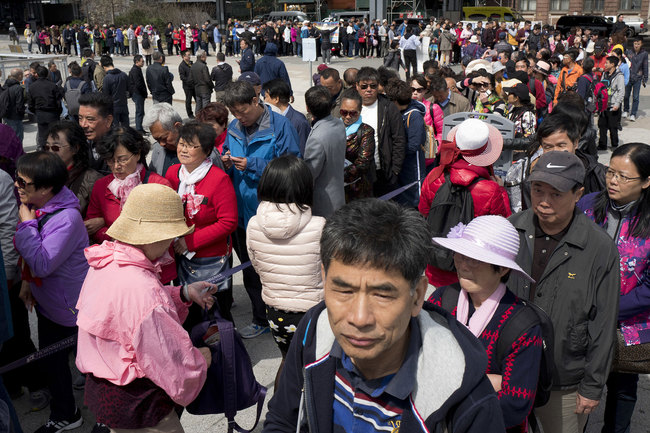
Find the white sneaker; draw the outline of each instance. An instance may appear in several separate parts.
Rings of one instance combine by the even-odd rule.
[[[628,112],[624,111],[622,114],[622,118],[628,118]]]
[[[629,121],[634,122],[636,119],[637,118],[633,115],[630,115],[629,117]]]

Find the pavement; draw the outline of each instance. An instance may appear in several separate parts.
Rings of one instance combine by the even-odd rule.
[[[268,388],[267,401],[273,396],[273,384],[277,369],[281,360],[280,352],[269,333],[250,340],[243,340],[250,355],[256,377],[260,383]],[[623,119],[623,131],[619,133],[621,143],[638,142],[650,143],[650,88],[642,88],[638,119],[634,122]],[[294,108],[305,113],[304,95],[311,85],[311,73],[315,73],[319,63],[315,61],[311,72],[309,64],[296,57],[281,57],[287,67],[292,84],[295,99]],[[650,399],[650,375],[642,375],[639,382],[638,401],[632,421],[631,433],[650,433],[650,416],[648,406]],[[191,433],[218,431],[227,431],[227,422],[222,415],[196,416],[185,413],[180,420],[186,432]],[[235,304],[232,310],[236,326],[241,328],[249,324],[252,316],[250,302],[244,288],[241,273],[234,276],[234,292]],[[30,412],[27,394],[14,401],[24,432],[31,433],[45,423],[49,414],[48,408],[38,412]],[[185,119],[184,95],[178,75],[178,66],[181,59],[177,56],[170,56],[166,60],[170,70],[175,76],[174,85],[176,91],[173,106]],[[382,64],[380,59],[342,59],[334,58],[330,67],[336,68],[342,73],[346,68],[368,66],[378,67]],[[83,406],[83,391],[75,391],[76,400],[82,411],[85,422],[82,427],[73,431],[81,433],[91,432],[95,417]],[[254,425],[256,411],[254,407],[238,412],[237,421],[243,428],[250,428]],[[591,416],[586,432],[595,433],[601,430],[604,402],[602,402],[596,412]],[[26,123],[24,145],[26,151],[36,150],[36,125]],[[128,73],[132,65],[132,58],[116,56],[114,60],[116,67]],[[6,36],[0,36],[0,56],[8,51],[8,40]],[[599,162],[608,163],[611,152],[599,152]],[[228,58],[227,62],[232,65],[236,77],[240,74],[235,58]],[[31,315],[32,337],[36,340],[36,317]],[[215,56],[209,56],[207,62],[210,69],[216,65]],[[130,102],[131,125],[134,125],[135,106]],[[152,102],[150,97],[145,104],[145,111],[151,106]],[[262,431],[261,422],[253,432]],[[265,403],[262,420],[267,410]],[[70,61],[80,59],[77,57],[70,57]],[[235,255],[235,265],[239,263]],[[0,81],[4,82],[5,76]]]

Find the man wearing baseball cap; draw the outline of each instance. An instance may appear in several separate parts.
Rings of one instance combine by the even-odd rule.
[[[617,249],[610,237],[575,207],[582,194],[585,169],[579,158],[572,153],[552,151],[541,155],[529,178],[532,204],[531,208],[508,218],[519,232],[520,248],[516,261],[537,283],[513,274],[509,281],[509,287],[517,296],[534,302],[549,315],[554,325],[555,337],[554,353],[556,369],[551,397],[546,405],[535,410],[545,432],[578,433],[583,431],[588,415],[594,411],[602,395],[613,358],[620,283],[619,260]]]

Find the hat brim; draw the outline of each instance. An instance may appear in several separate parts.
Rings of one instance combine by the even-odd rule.
[[[503,148],[503,137],[499,130],[490,124],[484,122],[489,128],[488,144],[484,152],[479,155],[473,156],[461,156],[464,160],[473,165],[485,167],[491,165],[498,160]],[[447,136],[447,141],[454,141],[456,133],[460,125],[455,125],[449,132]]]
[[[468,257],[485,263],[492,264],[510,269],[522,275],[524,278],[533,283],[535,282],[514,260],[510,260],[491,252],[487,249],[463,238],[452,238],[434,237],[432,239],[433,243]]]
[[[535,68],[534,67],[534,72],[537,72],[542,74],[546,76],[550,75],[549,74],[549,72],[541,69]]]
[[[530,183],[536,181],[546,183],[550,185],[554,188],[561,192],[566,192],[572,189],[576,184],[575,180],[568,179],[564,177],[552,174],[547,172],[537,171],[532,171],[527,180]]]
[[[127,217],[122,213],[105,233],[112,238],[121,242],[133,245],[144,245],[185,236],[194,231],[194,225],[188,227],[184,220],[176,222],[152,222],[140,221]]]

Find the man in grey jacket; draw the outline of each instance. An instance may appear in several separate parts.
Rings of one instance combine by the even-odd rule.
[[[555,336],[554,358],[556,369],[553,379],[554,385],[549,402],[535,411],[545,431],[557,433],[581,433],[589,415],[598,405],[609,374],[616,342],[615,334],[620,287],[619,257],[617,247],[606,233],[575,207],[583,192],[584,165],[573,153],[553,151],[542,154],[529,176],[532,207],[509,218],[519,233],[520,245],[516,262],[537,282],[533,284],[516,275],[511,275],[507,286],[520,298],[533,301],[548,314],[554,326]]]
[[[605,61],[605,71],[600,81],[605,83],[608,89],[609,96],[606,111],[601,114],[598,119],[599,137],[598,150],[607,150],[607,133],[609,130],[612,148],[618,147],[618,128],[620,124],[621,116],[621,110],[624,99],[625,91],[625,84],[623,74],[618,68],[619,58],[611,54]]]
[[[205,106],[210,103],[211,95],[214,85],[210,77],[210,72],[206,64],[207,54],[205,50],[198,50],[196,57],[196,62],[191,67],[191,77],[194,84],[194,88],[196,101],[196,114]]]
[[[344,181],[344,166],[346,146],[346,135],[344,123],[330,114],[330,103],[331,97],[329,91],[321,86],[314,86],[305,93],[306,108],[315,120],[305,146],[304,160],[310,167],[314,180],[314,200],[312,214],[328,218],[332,213],[345,204]]]

